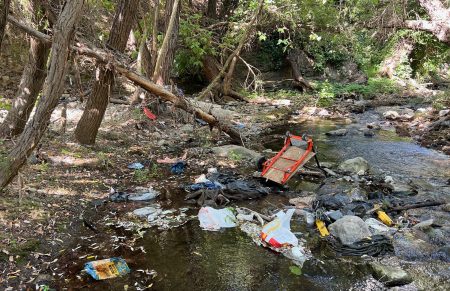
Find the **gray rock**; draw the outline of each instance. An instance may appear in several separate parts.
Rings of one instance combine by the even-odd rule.
[[[377,262],[373,262],[369,264],[372,270],[373,276],[378,280],[384,283],[388,287],[405,285],[410,283],[413,281],[410,275],[405,271],[399,267],[393,266],[388,266]]]
[[[423,221],[413,226],[414,229],[420,229],[422,230],[430,228],[434,222],[434,220],[433,219],[430,219]]]
[[[383,113],[383,117],[385,117],[387,119],[391,120],[395,120],[399,118],[400,116],[400,114],[396,111],[391,110],[387,111]]]
[[[396,233],[393,238],[394,254],[400,258],[407,260],[424,260],[429,258],[432,252],[433,252],[437,249],[434,246],[422,239],[412,231],[408,231],[403,233]]]
[[[373,137],[375,134],[373,130],[371,129],[366,128],[366,129],[363,130],[363,132],[364,136],[369,137]]]
[[[348,130],[343,128],[343,129],[334,130],[326,133],[326,135],[331,136],[345,136],[348,132]]]
[[[369,169],[369,165],[367,161],[361,157],[355,157],[357,158],[349,159],[345,161],[339,165],[339,170],[343,171],[343,172],[355,174],[359,175],[363,175],[367,173]]]
[[[326,213],[326,214],[333,222],[338,220],[342,218],[343,216],[342,212],[339,210],[334,210],[336,211],[331,211]]]
[[[393,189],[392,192],[394,195],[403,196],[409,196],[417,194],[417,192],[411,185],[397,181],[394,181],[390,183]]]
[[[371,236],[371,232],[370,232],[368,227],[362,219],[356,216],[351,216],[347,215],[328,226],[331,234],[336,237],[345,245],[350,245],[363,239]]]
[[[365,223],[368,225],[369,229],[373,235],[386,233],[390,231],[390,228],[381,222],[376,219],[372,218],[369,218],[365,220]]]
[[[450,113],[450,109],[446,109],[444,110],[440,110],[438,114],[439,114],[439,117],[443,117],[449,114]]]
[[[356,188],[351,189],[349,193],[348,194],[349,197],[351,202],[362,201],[366,201],[368,196],[366,192],[364,191],[359,187],[354,187]]]
[[[261,154],[255,151],[236,145],[226,145],[218,147],[213,147],[212,150],[217,156],[224,157],[242,159],[257,161],[261,156]]]

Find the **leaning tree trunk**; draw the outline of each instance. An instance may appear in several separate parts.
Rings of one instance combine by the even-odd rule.
[[[28,57],[28,61],[23,71],[19,87],[11,108],[3,123],[0,126],[0,138],[5,138],[19,135],[23,130],[33,108],[36,100],[42,88],[45,78],[47,70],[47,62],[50,49],[50,44],[31,38],[30,41],[30,48]],[[34,22],[38,24],[38,15],[41,14],[41,8],[38,1],[34,0],[32,3],[31,7],[34,14]],[[41,30],[44,27],[40,26]]]
[[[401,64],[406,61],[413,50],[414,46],[413,40],[408,38],[403,38],[395,45],[392,52],[382,63],[379,70],[379,75],[383,77],[391,78],[394,76],[396,68]]]
[[[86,43],[78,42],[76,46],[72,46],[71,49],[78,54],[96,59],[99,63],[108,64],[118,73],[135,84],[140,86],[147,91],[162,98],[166,101],[170,102],[176,107],[190,113],[194,114],[208,123],[212,127],[218,127],[228,134],[236,141],[240,141],[241,139],[240,133],[232,126],[228,120],[221,120],[210,113],[204,111],[200,108],[196,107],[196,102],[193,101],[182,96],[178,96],[158,85],[157,85],[150,80],[130,70],[127,65],[122,63],[118,60],[120,56],[117,59],[111,56],[113,52],[95,48],[90,48]],[[12,17],[8,17],[8,21],[18,28],[26,32],[31,36],[45,42],[51,43],[52,39],[48,36],[21,23]]]
[[[36,112],[32,119],[26,126],[23,132],[15,145],[12,149],[7,158],[2,161],[0,168],[0,191],[16,176],[19,170],[26,161],[28,157],[39,142],[49,124],[51,115],[56,106],[64,88],[71,42],[73,38],[76,24],[80,18],[84,0],[67,0],[64,5],[57,22],[55,26],[48,74],[44,84],[42,96],[37,106]]]
[[[9,11],[10,4],[10,0],[0,0],[0,52],[1,50],[2,44],[6,26],[7,22],[7,18]]]
[[[159,85],[164,85],[169,83],[170,73],[172,66],[175,54],[176,46],[178,37],[180,8],[181,6],[180,0],[167,0],[165,8],[165,28],[166,34],[162,45],[157,58],[153,75],[153,81]]]
[[[299,66],[295,56],[294,56],[291,52],[286,59],[288,62],[291,68],[294,81],[293,83],[294,87],[295,87],[303,91],[305,91],[309,89],[312,89],[312,87],[307,80],[304,79],[299,69]]]
[[[94,144],[100,126],[106,110],[114,83],[114,75],[112,70],[104,66],[98,66],[96,73],[96,78],[92,92],[87,102],[86,107],[80,120],[77,125],[75,132],[75,136],[78,142],[82,144]],[[138,7],[139,0],[121,0],[120,4],[118,5],[108,41],[107,46],[119,52],[124,52],[130,32],[135,22],[135,8]]]

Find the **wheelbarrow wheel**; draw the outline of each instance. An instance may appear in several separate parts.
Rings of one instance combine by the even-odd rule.
[[[257,169],[260,173],[263,169],[263,166],[264,164],[267,160],[267,158],[263,156],[259,158],[257,162]]]

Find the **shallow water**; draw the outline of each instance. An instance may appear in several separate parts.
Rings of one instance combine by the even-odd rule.
[[[362,259],[338,260],[321,253],[321,248],[312,250],[315,258],[305,262],[300,276],[292,274],[289,269],[293,264],[290,260],[276,253],[257,245],[239,229],[226,229],[219,232],[202,231],[199,227],[196,219],[181,227],[166,231],[149,230],[139,245],[143,245],[147,253],[137,257],[127,258],[132,260],[131,269],[154,269],[158,274],[153,287],[157,290],[333,290],[347,290],[357,282],[364,280],[369,274]],[[450,176],[450,162],[448,157],[435,151],[421,147],[411,142],[401,140],[393,134],[385,135],[378,134],[372,138],[364,137],[358,125],[344,125],[338,122],[324,121],[317,122],[309,121],[301,124],[291,124],[273,131],[274,138],[266,143],[266,147],[278,150],[283,142],[280,136],[287,130],[294,134],[301,134],[305,132],[313,136],[321,160],[336,163],[352,157],[360,156],[368,160],[373,172],[386,174],[402,179],[425,180],[441,190],[448,190],[446,183]],[[281,195],[274,195],[258,200],[241,203],[252,209],[280,206],[287,203],[288,198]],[[124,284],[133,285],[134,275],[125,278],[97,283],[92,287],[100,289],[122,289]],[[313,230],[308,230],[294,218],[292,228],[294,232],[302,231],[300,237],[310,241],[317,237]],[[291,184],[298,190],[314,191],[319,184],[297,178]],[[346,137],[326,137],[326,131],[348,126],[350,131]],[[183,196],[182,192],[172,194]]]

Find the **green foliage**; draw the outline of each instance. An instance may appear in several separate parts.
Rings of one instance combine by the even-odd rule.
[[[207,55],[217,55],[216,51],[212,43],[212,32],[204,28],[202,28],[200,23],[202,16],[201,14],[194,14],[184,19],[180,19],[180,27],[179,31],[180,37],[183,47],[177,51],[177,54],[175,60],[175,64],[178,74],[183,75],[194,75],[199,73],[202,67],[202,60]]]
[[[149,177],[149,170],[147,169],[138,169],[140,170],[135,170],[134,173],[133,180],[134,180],[139,183],[143,183],[147,181]]]
[[[380,95],[396,94],[400,92],[400,89],[394,81],[386,78],[370,78],[366,84],[362,84],[348,83],[350,84],[332,83],[327,81],[323,82],[318,82],[316,86],[316,90],[318,94],[318,100],[317,104],[322,107],[326,107],[332,105],[335,99],[336,98],[350,96],[358,96],[364,99],[370,99]]]
[[[11,109],[11,105],[9,101],[5,99],[1,94],[0,97],[0,109],[5,110],[9,110]]]
[[[257,56],[257,60],[260,66],[263,71],[268,71],[279,70],[283,65],[285,57],[285,52],[280,44],[278,44],[279,38],[277,37],[271,37],[267,39],[267,36],[264,41],[260,41],[260,46],[259,51]]]

